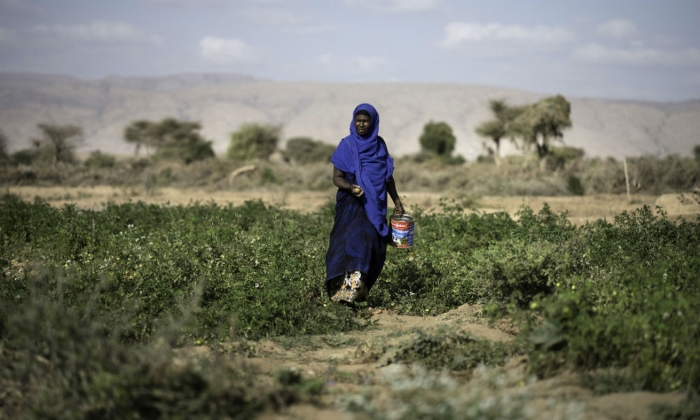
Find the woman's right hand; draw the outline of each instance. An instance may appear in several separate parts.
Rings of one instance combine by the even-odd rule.
[[[352,184],[350,188],[351,193],[355,196],[359,198],[360,196],[361,198],[364,193],[364,192],[360,186],[355,184]]]

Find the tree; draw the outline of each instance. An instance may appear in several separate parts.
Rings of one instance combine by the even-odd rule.
[[[433,154],[442,158],[449,158],[455,147],[456,142],[456,138],[453,133],[452,129],[446,122],[433,122],[431,119],[424,127],[423,132],[419,139],[420,144],[423,151]]]
[[[185,164],[215,156],[212,146],[212,142],[204,139],[199,132],[201,124],[197,122],[182,121],[174,118],[166,118],[158,123],[144,120],[135,121],[125,128],[124,133],[125,141],[136,144],[136,153],[142,145],[149,149],[155,149],[154,158],[170,160],[182,160]]]
[[[570,104],[561,94],[551,97],[545,98],[525,108],[522,113],[506,126],[506,130],[512,137],[520,137],[523,141],[522,146],[525,150],[535,146],[543,168],[550,146],[550,141],[563,139],[563,130],[572,126],[570,118],[571,109]]]
[[[150,138],[149,135],[149,131],[154,124],[152,122],[144,120],[139,120],[133,122],[124,129],[124,137],[126,142],[135,144],[135,155],[138,156],[141,147],[148,147]]]
[[[318,162],[328,162],[330,158],[335,150],[335,146],[331,145],[305,137],[296,137],[288,140],[285,151],[283,153],[284,159],[294,161],[300,164],[306,164]]]
[[[36,126],[42,131],[42,137],[37,139],[32,139],[32,142],[37,150],[39,157],[51,162],[55,165],[60,162],[69,163],[75,161],[75,150],[79,142],[82,141],[82,128],[74,125],[60,125],[41,123]]]
[[[516,107],[508,106],[504,100],[490,100],[489,107],[495,116],[494,120],[487,121],[477,126],[475,130],[477,134],[491,139],[495,143],[494,157],[496,165],[500,165],[500,152],[501,140],[510,135],[507,131],[507,126],[524,111],[524,107],[518,106]]]
[[[700,161],[700,145],[695,145],[693,148],[693,153],[695,160]]]
[[[235,160],[244,160],[258,159],[267,160],[277,148],[281,131],[281,126],[277,125],[251,123],[247,123],[242,125],[239,130],[231,134],[231,139],[227,153],[228,158]]]

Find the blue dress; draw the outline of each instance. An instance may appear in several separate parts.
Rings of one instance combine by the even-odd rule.
[[[384,265],[387,245],[390,235],[386,222],[387,194],[386,182],[391,178],[394,167],[394,160],[389,154],[385,142],[379,135],[379,116],[375,108],[370,104],[362,103],[355,108],[349,129],[351,133],[342,139],[330,159],[335,168],[343,172],[347,182],[360,186],[364,192],[363,197],[356,197],[344,189],[339,189],[336,198],[334,225],[330,235],[329,246],[326,256],[326,286],[331,300],[342,302],[362,301],[380,274]],[[370,116],[371,130],[361,135],[357,133],[354,121],[359,113]]]
[[[326,285],[329,286],[329,282],[336,281],[343,278],[349,272],[358,271],[362,272],[362,282],[368,292],[379,276],[384,266],[388,238],[380,234],[370,221],[366,214],[362,199],[354,196],[349,191],[337,189],[334,224],[330,234],[329,246],[326,256]],[[352,184],[356,183],[354,175],[350,173],[346,173],[345,179]]]

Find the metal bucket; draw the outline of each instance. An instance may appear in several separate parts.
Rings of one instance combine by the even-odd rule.
[[[392,236],[391,245],[397,248],[409,248],[413,245],[415,220],[410,216],[405,214],[401,216],[393,215],[390,217],[391,233]]]

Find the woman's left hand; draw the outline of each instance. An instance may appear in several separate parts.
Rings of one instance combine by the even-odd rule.
[[[402,204],[399,204],[395,206],[394,210],[394,214],[400,216],[404,215],[405,213],[405,211]]]

